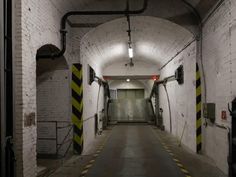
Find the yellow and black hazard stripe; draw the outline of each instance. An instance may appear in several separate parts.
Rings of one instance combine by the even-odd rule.
[[[109,137],[107,137],[105,141],[100,145],[98,147],[97,151],[93,154],[92,159],[88,162],[86,166],[85,165],[80,175],[80,177],[85,177],[88,172],[89,172],[90,168],[92,168],[94,163],[95,163],[96,158],[97,158],[103,149]]]
[[[155,133],[153,129],[152,130],[154,134],[158,139],[160,142],[162,146],[165,150],[171,157],[181,171],[184,175],[186,177],[191,177],[190,173],[181,162],[174,153],[171,149],[171,147],[169,144],[168,146],[166,142],[165,144],[164,138],[162,138]]]
[[[74,132],[73,139],[73,145],[75,153],[80,154],[82,153],[83,147],[83,84],[82,65],[80,64],[73,64],[72,67],[72,81],[71,85],[72,93],[72,119]]]
[[[196,149],[197,153],[200,153],[202,148],[202,115],[202,101],[201,84],[201,77],[199,67],[197,63],[196,66]]]
[[[184,175],[186,177],[191,177],[190,173],[189,172],[181,162],[179,159],[178,161],[178,159],[169,146],[167,146],[167,145],[160,137],[159,139],[163,147],[166,151],[171,157],[176,164]]]

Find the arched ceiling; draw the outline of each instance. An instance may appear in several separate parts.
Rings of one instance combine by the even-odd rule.
[[[189,42],[193,40],[194,35],[184,28],[178,25],[166,20],[154,17],[144,16],[137,16],[131,18],[132,41],[133,45],[134,53],[134,62],[138,60],[151,63],[155,63],[159,66],[163,65]],[[121,61],[129,61],[128,54],[128,36],[127,32],[128,27],[126,18],[121,18],[106,23],[101,25],[87,33],[83,38],[81,42],[81,57],[93,60],[101,67],[105,67],[110,64],[114,62]]]
[[[166,19],[185,27],[193,32],[197,32],[196,31],[197,20],[192,11],[182,0],[148,0],[148,7],[146,11],[140,15],[145,16],[153,16]],[[124,10],[126,7],[126,0],[77,0],[77,6],[75,6],[73,2],[74,10],[80,10],[84,11],[89,10]],[[70,22],[73,24],[93,23],[97,23],[101,24],[123,16],[75,16],[70,18]],[[206,15],[210,8],[214,6],[218,0],[185,0],[189,3],[197,10],[202,18]],[[134,10],[142,8],[143,0],[130,0],[130,9]],[[56,0],[51,0],[54,1]],[[69,0],[72,1],[74,0]]]

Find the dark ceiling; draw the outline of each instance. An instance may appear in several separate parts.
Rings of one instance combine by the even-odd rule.
[[[198,20],[192,9],[182,0],[148,0],[148,7],[146,11],[141,15],[157,17],[167,19],[188,29],[194,33],[196,32],[196,27],[198,23]],[[83,7],[81,5],[78,10],[124,10],[126,7],[126,0],[88,0]],[[83,16],[77,17],[79,16],[70,18],[71,24],[94,24],[101,24],[114,19],[119,18],[124,16]],[[186,2],[192,5],[196,9],[199,14],[201,18],[204,18],[209,11],[219,0],[186,0]],[[130,0],[130,8],[133,10],[142,8],[143,0]]]

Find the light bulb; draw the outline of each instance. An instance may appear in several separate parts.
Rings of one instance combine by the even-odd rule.
[[[134,54],[133,55],[133,50],[130,46],[128,50],[129,54],[129,58],[133,58]]]

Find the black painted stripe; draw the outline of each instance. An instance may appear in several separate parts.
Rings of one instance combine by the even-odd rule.
[[[198,112],[197,113],[197,120],[201,119],[201,111],[200,111]]]
[[[82,116],[83,110],[82,108],[81,112],[78,110],[72,105],[72,111],[75,116],[80,120],[82,119]]]
[[[199,71],[199,67],[197,63],[196,64],[196,71],[198,72]]]
[[[83,133],[83,128],[82,126],[80,130],[77,126],[74,125],[73,127],[74,129],[74,133],[75,133],[80,137],[82,137]]]
[[[198,95],[196,98],[196,100],[197,104],[201,103],[202,100],[201,95]]]
[[[73,64],[73,66],[74,66],[80,71],[82,68],[82,64],[78,63],[79,64]]]
[[[72,97],[76,99],[79,103],[81,103],[83,99],[83,93],[80,94],[82,95],[77,94],[72,88]]]
[[[201,133],[202,131],[200,126],[197,130],[197,136],[201,135]]]
[[[198,79],[196,82],[196,86],[197,88],[201,86],[201,79]]]
[[[77,144],[74,140],[73,146],[75,151],[79,154],[81,154],[83,149],[83,144],[81,145]]]
[[[82,86],[82,82],[83,80],[79,78],[73,73],[72,74],[72,79],[80,88]]]
[[[201,151],[202,145],[202,143],[199,143],[197,146],[197,152]]]

